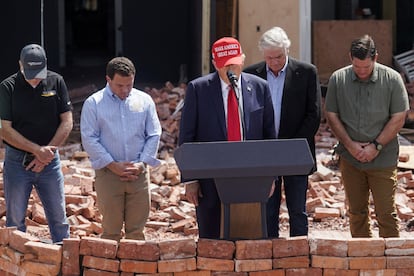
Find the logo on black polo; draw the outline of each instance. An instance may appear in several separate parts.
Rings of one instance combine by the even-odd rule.
[[[46,97],[55,96],[56,94],[56,90],[50,90],[46,91],[43,91],[41,95],[42,97]]]

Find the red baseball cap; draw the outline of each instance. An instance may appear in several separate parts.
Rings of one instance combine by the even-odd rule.
[[[237,39],[230,37],[223,37],[215,42],[212,46],[212,57],[215,62],[217,68],[221,68],[231,64],[239,65],[243,65],[243,56],[240,44]]]

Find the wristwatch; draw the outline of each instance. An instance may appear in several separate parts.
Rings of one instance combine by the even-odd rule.
[[[379,143],[378,142],[375,138],[371,143],[373,143],[377,151],[381,151],[383,147],[383,145]]]

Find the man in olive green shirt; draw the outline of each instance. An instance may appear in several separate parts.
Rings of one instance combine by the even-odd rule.
[[[350,228],[352,237],[372,237],[368,204],[370,191],[374,201],[376,217],[379,225],[379,237],[399,237],[398,220],[394,197],[397,183],[396,179],[399,148],[397,134],[404,124],[408,107],[408,97],[403,80],[398,72],[377,62],[378,54],[373,40],[370,36],[366,35],[353,41],[350,50],[351,65],[342,68],[333,73],[329,81],[325,105],[327,121],[339,142],[337,152],[340,156],[340,169],[345,190],[349,205]]]

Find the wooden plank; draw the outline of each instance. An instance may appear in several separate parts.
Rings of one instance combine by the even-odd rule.
[[[259,239],[263,237],[262,233],[261,222],[261,212],[260,203],[240,203],[236,204],[230,204],[230,234],[229,238],[232,240],[243,239]],[[222,239],[224,236],[224,222],[223,205],[222,207],[221,235]]]

